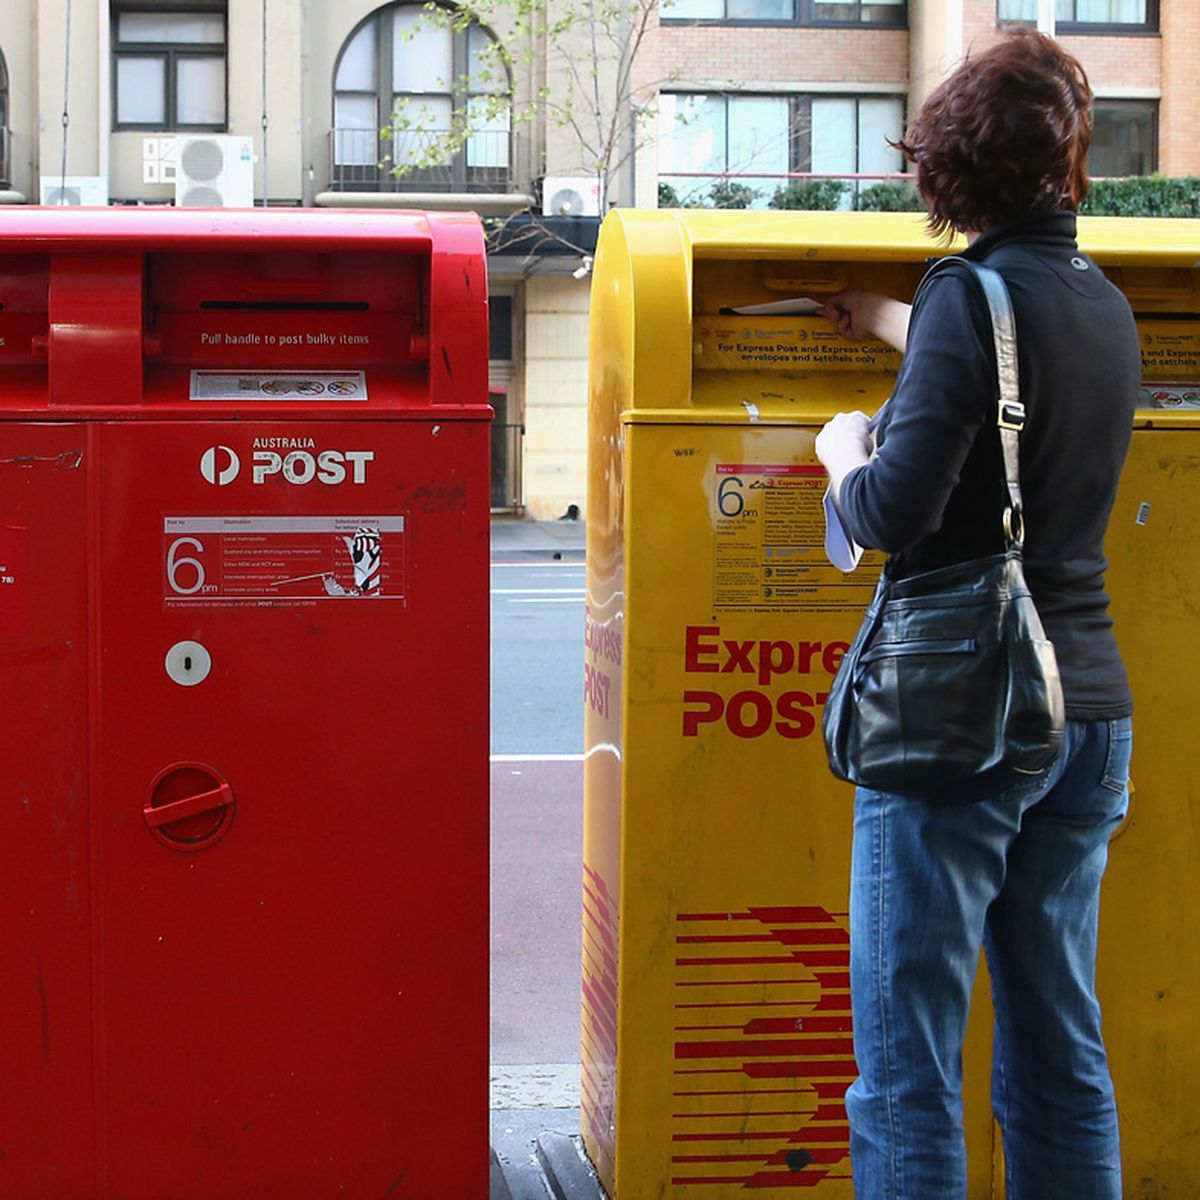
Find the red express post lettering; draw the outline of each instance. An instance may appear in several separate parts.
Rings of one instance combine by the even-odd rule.
[[[689,674],[752,676],[758,688],[742,688],[727,696],[716,690],[684,689],[683,698],[682,732],[685,737],[698,737],[703,726],[722,724],[735,736],[754,739],[772,731],[785,738],[802,740],[816,731],[815,710],[826,702],[828,690],[792,689],[773,694],[765,690],[780,677],[822,674],[832,678],[849,646],[847,642],[767,639],[737,639],[723,637],[720,625],[685,627],[684,670]]]
[[[611,715],[610,706],[611,675],[598,664],[603,664],[618,667],[622,660],[622,635],[620,626],[614,628],[612,624],[597,622],[589,612],[585,619],[585,659],[591,659],[585,662],[584,695],[585,706],[605,719]]]

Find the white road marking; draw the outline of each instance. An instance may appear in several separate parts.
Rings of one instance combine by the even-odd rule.
[[[520,568],[538,570],[546,569],[561,570],[566,569],[585,570],[585,565],[578,560],[566,560],[558,561],[554,560],[532,561],[493,561],[489,564],[493,568]]]
[[[585,756],[581,753],[574,754],[552,753],[550,754],[490,754],[490,762],[507,763],[534,762],[582,762]]]
[[[581,595],[573,597],[546,597],[537,599],[531,598],[522,599],[518,598],[510,598],[507,603],[516,604],[539,604],[562,603],[579,603],[584,601],[585,597]]]

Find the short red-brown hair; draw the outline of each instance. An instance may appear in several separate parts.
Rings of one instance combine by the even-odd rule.
[[[1081,64],[1051,38],[1027,28],[1017,28],[980,55],[969,57],[931,94],[897,146],[916,165],[917,187],[929,207],[929,224],[932,232],[974,231],[1035,217],[1060,209],[1076,210],[1088,189],[1086,158],[1093,126],[1093,95]]]

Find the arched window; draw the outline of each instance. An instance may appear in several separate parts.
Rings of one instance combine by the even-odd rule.
[[[390,190],[491,191],[507,185],[510,159],[510,87],[507,72],[495,56],[490,32],[474,22],[460,29],[448,9],[445,20],[432,16],[419,5],[401,3],[379,9],[355,29],[340,50],[334,76],[333,187]],[[409,168],[398,180],[382,161],[386,159]],[[398,115],[388,137],[381,137],[380,130],[393,125],[393,113]]]

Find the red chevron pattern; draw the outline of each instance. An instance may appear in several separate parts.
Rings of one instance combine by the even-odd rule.
[[[813,907],[756,907],[740,913],[685,913],[677,917],[675,1086],[672,1128],[672,1184],[747,1189],[814,1187],[828,1179],[849,1179],[849,1133],[843,1095],[858,1072],[854,1061],[849,994],[849,938],[844,915]]]
[[[618,906],[603,877],[585,863],[583,883],[583,950],[582,1118],[599,1151],[595,1165],[607,1177],[611,1177],[614,1163],[617,1031]]]

